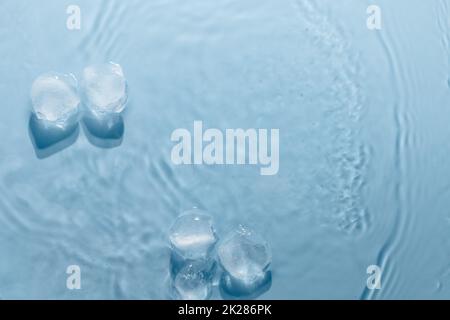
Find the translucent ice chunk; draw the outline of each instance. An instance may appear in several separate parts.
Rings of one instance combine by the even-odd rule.
[[[183,300],[205,300],[209,298],[211,294],[211,282],[208,277],[204,272],[202,264],[190,263],[180,270],[180,272],[175,276],[174,284],[175,298]]]
[[[169,237],[172,249],[184,259],[205,259],[211,251],[217,241],[216,234],[212,222],[212,218],[203,211],[198,209],[192,209],[179,216],[169,231]]]
[[[244,285],[252,286],[257,283],[263,281],[267,276],[271,262],[271,251],[269,246],[265,240],[259,235],[250,229],[241,225],[237,230],[228,235],[219,245],[218,250],[219,261],[225,272],[235,280],[240,281]]]
[[[120,65],[111,62],[109,63],[90,66],[85,68],[83,72],[82,85],[87,107],[94,113],[119,113],[124,110],[127,100],[127,83]]]
[[[77,81],[73,75],[69,75],[54,73],[48,73],[38,77],[32,85],[31,92],[31,96],[33,111],[37,119],[47,121],[55,124],[59,126],[65,126],[69,123],[77,123],[80,106],[80,99],[77,90]]]

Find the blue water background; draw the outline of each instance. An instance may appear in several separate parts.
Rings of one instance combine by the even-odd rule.
[[[450,172],[449,1],[397,0],[376,0],[382,11],[382,31],[369,31],[366,26],[366,8],[375,1],[287,0],[215,0],[176,1],[110,0],[44,1],[2,0],[0,4],[0,97],[0,299],[168,299],[169,252],[166,232],[180,212],[193,206],[204,208],[214,217],[219,237],[244,222],[265,235],[273,250],[273,278],[271,288],[260,298],[271,299],[341,298],[345,299],[450,298]],[[37,157],[29,131],[29,93],[32,82],[40,74],[51,70],[79,75],[86,65],[113,60],[122,65],[129,84],[129,105],[124,117],[125,131],[120,146],[107,150],[91,144],[82,129],[73,145],[47,158]],[[280,172],[274,176],[260,176],[258,166],[174,166],[170,159],[172,130],[192,127],[194,120],[202,120],[206,128],[280,128]],[[366,268],[374,263],[383,269],[382,290],[366,290]],[[66,28],[66,7],[71,4],[80,5],[82,17],[81,31],[71,31]],[[67,290],[65,269],[74,263],[82,269],[82,290]]]

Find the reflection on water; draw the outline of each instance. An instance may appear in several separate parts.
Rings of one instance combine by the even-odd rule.
[[[29,135],[35,151],[36,156],[40,159],[45,159],[67,148],[75,143],[79,135],[79,123],[75,123],[65,127],[58,126],[39,119],[32,113],[29,119]],[[123,115],[114,113],[101,116],[86,115],[82,121],[84,132],[89,142],[93,145],[97,147],[106,149],[113,148],[120,146],[122,142],[125,129]]]
[[[29,133],[36,155],[40,159],[44,159],[67,148],[77,140],[79,133],[79,125],[76,123],[66,127],[60,127],[39,119],[33,114],[31,114],[29,120]]]
[[[172,251],[170,262],[170,279],[168,282],[168,286],[169,298],[176,299],[187,300],[185,299],[204,300],[209,299],[213,290],[213,286],[212,282],[217,268],[217,263],[211,258],[199,259],[197,260],[185,259]]]
[[[208,278],[212,279],[216,271],[217,265],[216,261],[211,257],[204,259],[194,260],[186,259],[182,257],[176,252],[172,251],[170,258],[170,275],[173,280],[182,269],[187,265],[192,263],[201,264],[203,271],[211,277]]]
[[[112,148],[120,146],[122,142],[125,129],[124,121],[122,114],[116,113],[111,113],[100,115],[90,113],[85,115],[82,121],[85,134],[92,145],[102,148]]]

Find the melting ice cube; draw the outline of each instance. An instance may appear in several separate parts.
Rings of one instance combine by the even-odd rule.
[[[109,63],[90,66],[85,68],[83,72],[82,85],[84,93],[85,103],[90,110],[95,114],[114,113],[119,113],[124,110],[127,100],[127,84],[121,65],[110,62]]]
[[[211,294],[211,282],[208,277],[204,272],[202,264],[193,263],[189,263],[183,268],[180,271],[176,276],[173,284],[174,288],[175,294],[174,298],[184,300],[205,300],[209,298]]]
[[[221,241],[218,248],[218,253],[219,261],[224,271],[236,281],[238,281],[247,286],[252,287],[265,279],[269,270],[271,262],[271,251],[269,246],[265,240],[258,234],[246,227],[241,226]]]
[[[212,218],[203,211],[198,209],[192,209],[179,216],[169,231],[169,237],[172,249],[184,259],[206,259],[217,241],[216,234],[212,222]]]
[[[61,127],[66,126],[77,122],[80,108],[80,100],[77,89],[77,82],[74,76],[70,75],[55,73],[48,73],[40,76],[36,79],[32,85],[31,92],[31,98],[33,107],[33,111],[37,119],[49,122]]]

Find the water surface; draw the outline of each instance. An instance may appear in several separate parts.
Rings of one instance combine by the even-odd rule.
[[[369,31],[366,26],[366,7],[373,2],[356,0],[208,1],[78,0],[82,15],[81,31],[70,31],[66,27],[68,1],[47,0],[38,2],[4,0],[0,5],[0,57],[0,93],[2,97],[0,125],[0,298],[31,299],[166,299],[170,252],[167,246],[167,230],[180,212],[196,205],[211,212],[220,237],[242,222],[263,233],[273,248],[272,287],[260,298],[273,299],[341,298],[348,299],[450,298],[450,166],[448,161],[450,129],[449,58],[449,1],[377,0],[382,10],[382,31]],[[76,139],[56,153],[40,157],[35,151],[29,128],[29,91],[33,80],[40,74],[52,70],[79,75],[86,65],[113,60],[121,64],[129,82],[129,106],[123,117],[124,132],[115,148],[104,148],[93,141],[82,125]],[[194,120],[202,120],[207,128],[280,128],[280,170],[277,176],[261,176],[255,166],[174,166],[170,159],[172,131],[178,128],[192,129]],[[375,263],[383,269],[382,290],[366,290],[366,267]],[[82,290],[69,291],[66,287],[66,267],[75,263],[82,269]]]

